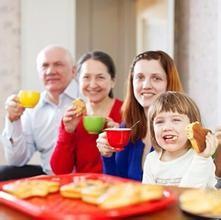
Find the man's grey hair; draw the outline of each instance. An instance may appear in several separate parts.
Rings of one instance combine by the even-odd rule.
[[[72,65],[74,64],[73,57],[70,51],[66,48],[60,45],[50,44],[52,45],[49,45],[42,49],[38,54],[36,60],[37,69],[39,68],[39,64],[41,56],[47,51],[53,50],[56,49],[64,51],[64,52],[66,55],[68,59]]]

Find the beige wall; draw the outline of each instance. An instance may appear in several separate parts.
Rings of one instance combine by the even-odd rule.
[[[4,109],[4,104],[6,97],[12,93],[12,92],[16,92],[20,84],[21,79],[20,76],[20,1],[10,0],[1,0],[0,3],[0,75],[1,79],[0,94],[0,128],[2,131],[3,124],[3,120],[5,112]],[[4,162],[3,152],[2,147],[0,142],[0,164]]]
[[[136,13],[134,0],[77,0],[76,3],[76,58],[78,58],[84,53],[93,50],[101,50],[106,52],[111,55],[116,65],[117,78],[117,82],[113,93],[120,98],[124,97],[125,80],[132,60],[136,53],[136,36],[135,19]]]
[[[142,0],[136,0],[137,15],[136,20],[137,37],[136,41],[137,53],[139,53],[145,50],[162,50],[170,54],[173,58],[174,54],[174,0],[148,0],[150,1]]]
[[[57,44],[69,49],[74,56],[75,48],[75,37],[74,39],[75,33],[75,0],[15,0],[21,2],[21,8],[20,6],[21,14],[21,68],[21,88],[26,89],[42,89],[42,85],[39,79],[36,69],[36,57],[39,51],[43,48],[49,44]]]
[[[219,74],[218,68],[221,58],[217,56],[220,48],[218,47],[220,39],[218,39],[217,27],[221,25],[221,23],[218,23],[219,1],[217,0],[209,0],[211,1],[203,0],[183,0],[176,1],[175,19],[176,23],[175,44],[176,51],[175,55],[179,71],[180,71],[186,92],[196,101],[201,111],[203,117],[203,121],[208,127],[214,128],[217,124],[221,122],[217,111],[220,104],[218,96],[218,90],[219,82],[218,80]]]

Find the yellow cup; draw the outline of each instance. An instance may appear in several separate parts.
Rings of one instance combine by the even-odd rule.
[[[20,90],[18,94],[19,101],[22,106],[26,108],[31,108],[35,107],[38,102],[40,98],[40,92],[31,90]]]

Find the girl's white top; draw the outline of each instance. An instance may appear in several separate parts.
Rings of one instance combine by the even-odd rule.
[[[154,151],[148,154],[145,160],[143,176],[143,183],[157,184],[166,185],[174,185],[182,187],[196,187],[205,188],[210,187],[214,188],[217,181],[215,177],[215,165],[213,161],[212,157],[205,158],[197,154],[193,149],[189,149],[185,154],[171,161],[161,161],[160,159],[162,152],[158,152]]]

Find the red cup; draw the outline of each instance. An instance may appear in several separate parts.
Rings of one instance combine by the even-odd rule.
[[[120,151],[124,149],[124,148],[128,143],[130,139],[131,133],[131,129],[129,128],[109,128],[105,129],[107,135],[107,139],[109,143],[109,145],[113,147],[116,151]]]

